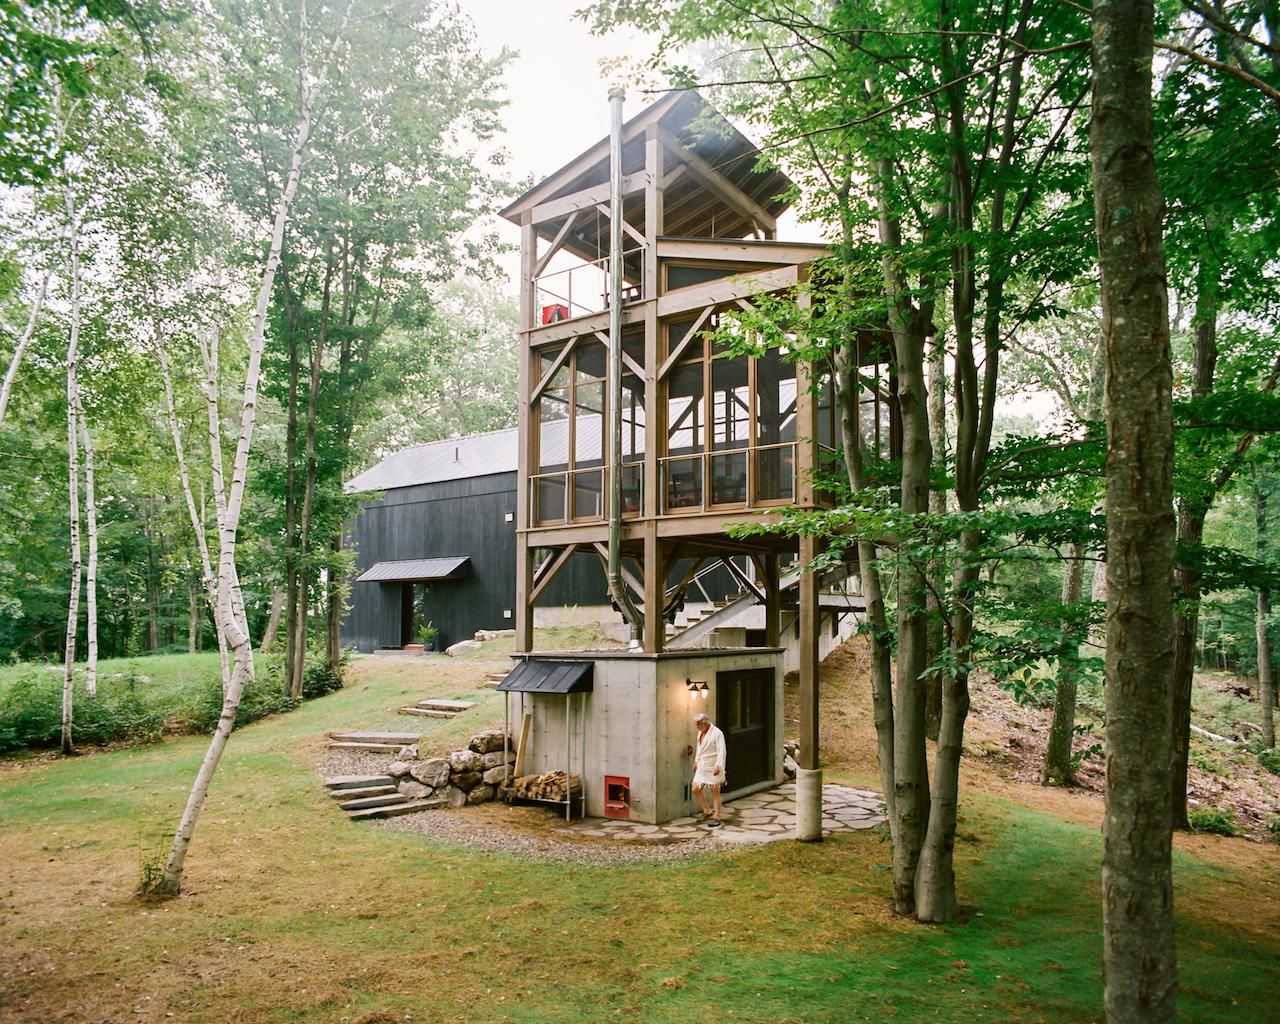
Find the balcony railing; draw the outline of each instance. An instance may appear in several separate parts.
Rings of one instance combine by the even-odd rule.
[[[671,456],[659,460],[662,514],[675,514],[725,508],[785,504],[795,500],[795,442],[745,447],[736,449]]]
[[[536,526],[550,526],[603,520],[607,514],[607,496],[608,470],[604,467],[591,467],[572,470],[557,470],[530,475],[530,522]],[[633,518],[643,513],[643,463],[625,463],[622,469],[622,514],[624,518]]]

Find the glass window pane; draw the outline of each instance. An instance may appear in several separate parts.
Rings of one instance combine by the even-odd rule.
[[[711,457],[712,490],[712,504],[741,503],[746,502],[747,451],[740,451],[729,454],[719,454]]]
[[[794,441],[796,437],[796,406],[797,386],[795,364],[787,361],[776,349],[771,349],[757,359],[757,445],[765,445]]]
[[[643,509],[643,489],[644,467],[641,463],[622,466],[622,514],[635,513],[641,513]]]
[[[668,379],[667,422],[669,454],[680,454],[703,450],[705,411],[703,391],[703,367],[701,363],[678,365],[671,372]]]
[[[755,482],[756,500],[762,501],[794,500],[795,494],[794,486],[795,474],[794,464],[795,446],[791,443],[776,447],[768,447],[757,449],[755,455]]]
[[[666,461],[666,508],[674,510],[696,508],[702,506],[702,474],[703,460],[699,457],[670,460]]]
[[[731,358],[715,358],[711,364],[712,386],[712,444],[714,450],[745,448],[749,443],[750,420],[749,357],[740,356]]]
[[[668,323],[667,332],[668,338],[666,351],[668,355],[676,350],[680,342],[694,325],[695,320],[691,318],[685,321]],[[681,354],[681,359],[702,359],[704,352],[704,345],[701,338],[690,343]]]
[[[607,356],[607,349],[603,344],[595,340],[584,339],[578,343],[575,349],[576,375],[577,380],[601,379],[606,376]]]
[[[575,389],[575,428],[574,454],[576,467],[602,465],[604,426],[603,418],[604,382],[597,381],[589,384],[579,383]]]
[[[563,522],[565,518],[566,480],[565,474],[561,473],[537,478],[534,492],[535,500],[534,521],[540,525]]]
[[[644,382],[634,375],[626,374],[622,380],[622,440],[623,456],[625,461],[642,458],[646,449],[645,428],[645,405]]]
[[[604,516],[603,470],[580,471],[573,474],[573,518],[600,518]]]
[[[538,401],[539,439],[539,451],[538,466],[543,470],[566,467],[568,459],[568,396],[565,388],[547,390]]]

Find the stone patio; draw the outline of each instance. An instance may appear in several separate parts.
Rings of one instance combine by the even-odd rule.
[[[723,805],[722,828],[710,828],[694,817],[679,818],[662,825],[645,824],[617,819],[587,818],[555,830],[569,836],[657,845],[669,845],[710,838],[725,844],[763,843],[793,837],[795,824],[795,784],[787,783],[774,788],[736,799]],[[824,799],[823,835],[873,828],[884,821],[883,802],[880,794],[829,783],[823,787]]]

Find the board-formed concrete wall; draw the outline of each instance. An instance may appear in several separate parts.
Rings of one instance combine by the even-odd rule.
[[[693,813],[697,805],[690,791],[694,760],[685,751],[697,739],[692,717],[701,710],[715,718],[717,672],[770,668],[774,673],[772,734],[768,739],[772,762],[772,782],[783,781],[781,731],[783,718],[782,651],[777,649],[697,650],[654,654],[626,652],[568,653],[540,656],[543,661],[594,661],[592,692],[567,699],[559,695],[512,694],[510,700],[510,732],[518,736],[524,711],[532,715],[527,751],[521,769],[526,773],[565,770],[568,755],[571,773],[581,775],[587,815],[604,816],[604,776],[628,776],[631,789],[631,820],[656,824]],[[691,701],[686,679],[706,680],[710,698]],[[570,728],[570,747],[566,754],[566,718]]]

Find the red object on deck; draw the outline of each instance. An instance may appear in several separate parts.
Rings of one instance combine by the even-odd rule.
[[[544,325],[559,322],[568,319],[570,312],[568,306],[561,304],[552,304],[541,307],[541,323]]]
[[[604,779],[605,789],[604,812],[606,817],[618,819],[630,819],[630,792],[629,777],[605,775]]]

